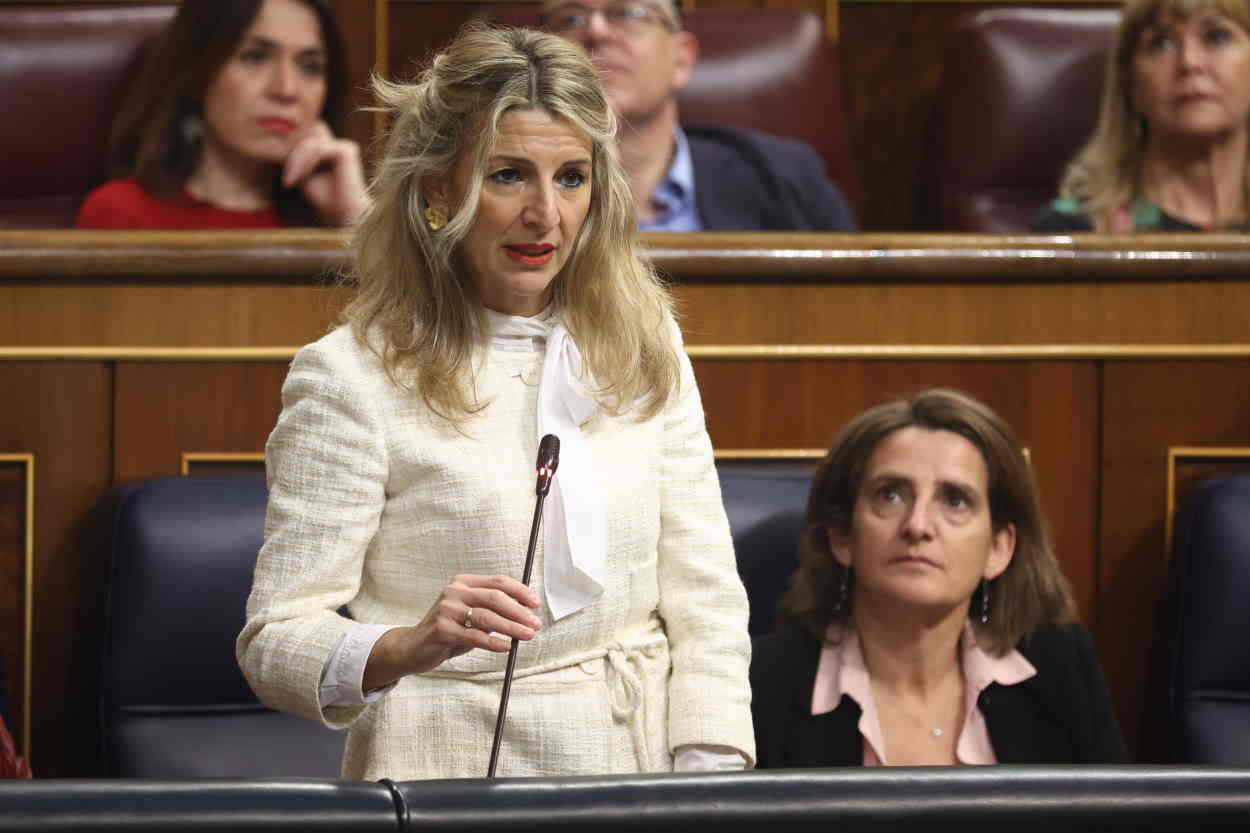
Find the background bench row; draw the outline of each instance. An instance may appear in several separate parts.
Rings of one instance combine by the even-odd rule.
[[[1115,8],[1074,2],[1059,9],[1015,4],[730,0],[685,2],[687,26],[701,38],[702,58],[680,104],[685,120],[754,127],[806,140],[821,153],[831,174],[855,204],[863,228],[873,230],[941,229],[998,232],[1025,231],[1036,208],[1053,196],[1062,167],[1089,135],[1095,118],[1105,56],[1119,19]],[[104,179],[108,127],[126,88],[140,66],[144,48],[171,17],[176,4],[139,0],[59,4],[0,0],[0,113],[0,227],[69,226],[84,194]],[[463,0],[332,0],[348,40],[353,106],[367,106],[370,73],[407,78],[419,60],[446,42],[465,20],[481,16],[514,23],[534,22],[536,2],[467,2]],[[369,150],[382,125],[375,113],[355,112],[348,132]]]

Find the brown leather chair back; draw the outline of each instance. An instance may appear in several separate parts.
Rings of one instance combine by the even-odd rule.
[[[697,36],[702,51],[690,83],[678,98],[682,122],[693,124],[716,124],[757,129],[776,135],[799,139],[811,145],[822,157],[829,175],[856,209],[862,195],[852,159],[843,110],[837,47],[828,40],[820,15],[805,10],[703,9],[682,13],[684,27]],[[491,10],[490,17],[500,23],[518,26],[536,26],[537,6],[525,8],[505,7]]]
[[[0,5],[0,148],[0,227],[72,227],[79,204],[87,192],[104,180],[109,127],[129,84],[139,69],[144,47],[171,19],[177,7],[173,3],[157,5],[18,6]]]
[[[1034,214],[1055,195],[1065,166],[1089,138],[1095,125],[1107,56],[1113,44],[1120,17],[1118,9],[1072,7],[1059,9],[1023,8],[995,9],[969,14],[956,24],[947,41],[939,99],[939,185],[941,224],[945,230],[1008,233],[1028,231]]]
[[[698,37],[702,53],[690,83],[679,97],[682,122],[720,124],[751,128],[804,141],[820,153],[831,179],[839,186],[854,208],[859,206],[861,193],[850,151],[842,100],[837,48],[828,39],[820,16],[809,11],[737,9],[730,10],[710,9],[685,13],[684,26]]]

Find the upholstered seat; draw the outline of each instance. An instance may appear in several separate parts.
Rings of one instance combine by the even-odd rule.
[[[172,19],[176,4],[99,4],[83,5],[0,5],[0,158],[0,228],[71,226],[83,197],[106,178],[106,155],[110,125],[128,86],[139,69],[145,45]]]
[[[1105,66],[1119,20],[1119,9],[1073,7],[1059,8],[1003,8],[977,12],[960,19],[948,36],[938,97],[937,139],[941,149],[937,166],[940,221],[945,231],[1028,232],[1036,211],[1056,195],[1059,181],[1068,162],[1089,138],[1095,125]]]
[[[242,626],[256,555],[261,545],[266,504],[266,486],[259,475],[210,478],[161,478],[117,486],[104,497],[96,514],[110,568],[101,680],[101,716],[105,769],[109,774],[142,777],[290,776],[335,776],[338,770],[344,736],[305,720],[266,709],[256,700],[235,662],[235,639]],[[730,467],[719,472],[741,570],[750,595],[752,632],[771,628],[776,601],[794,567],[809,477],[805,472],[756,471]]]
[[[1166,759],[1176,763],[1250,765],[1250,604],[1250,475],[1206,481],[1189,495],[1177,515],[1169,581],[1160,619],[1162,655],[1163,707],[1159,712],[1167,725],[1170,744]]]
[[[261,544],[266,502],[265,483],[259,476],[211,478],[160,478],[116,487],[105,496],[100,514],[108,531],[111,559],[101,686],[101,715],[105,764],[108,774],[139,777],[300,776],[334,777],[338,774],[344,736],[302,719],[269,710],[257,701],[235,661],[235,639],[242,626],[257,552]]]
[[[739,574],[747,591],[750,608],[749,631],[753,637],[770,631],[775,627],[779,603],[798,564],[799,539],[805,524],[805,509],[811,481],[811,471],[797,469],[753,468],[729,462],[718,467],[722,486],[722,495],[733,536]]]
[[[695,9],[682,14],[683,26],[699,38],[700,56],[689,84],[679,95],[680,121],[691,124],[717,124],[757,129],[776,135],[798,139],[812,146],[821,155],[831,180],[838,185],[854,209],[858,207],[862,193],[851,154],[842,101],[838,51],[825,32],[822,18],[814,12],[784,9]],[[537,13],[533,9],[504,6],[490,11],[493,19],[510,25],[537,26]]]
[[[720,124],[757,129],[777,135],[799,139],[814,147],[824,160],[830,178],[838,185],[854,208],[862,196],[851,153],[842,100],[838,52],[828,37],[820,16],[811,12],[770,9],[710,9],[689,12],[682,17],[686,28],[698,36],[701,52],[692,78],[678,98],[682,122],[694,124]]]

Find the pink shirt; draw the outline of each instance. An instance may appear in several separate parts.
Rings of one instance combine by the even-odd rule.
[[[823,647],[815,679],[812,698],[812,715],[819,715],[836,709],[844,693],[860,705],[861,713],[858,728],[863,740],[863,766],[888,765],[879,719],[873,698],[871,684],[857,634],[849,629],[837,645],[827,639]],[[965,682],[965,712],[962,730],[956,744],[956,761],[965,765],[987,765],[997,763],[986,723],[977,705],[980,693],[992,683],[1011,686],[1036,675],[1036,669],[1015,649],[1000,657],[993,657],[978,646],[971,625],[965,624],[960,644]]]

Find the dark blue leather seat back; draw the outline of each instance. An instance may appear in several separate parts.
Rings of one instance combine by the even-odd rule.
[[[811,472],[804,469],[752,468],[735,463],[718,465],[723,499],[734,541],[739,574],[746,588],[750,606],[749,630],[752,636],[770,632],[775,625],[778,604],[798,563],[799,538],[804,526],[806,503],[811,481]]]
[[[1171,729],[1171,760],[1179,763],[1250,764],[1250,475],[1207,481],[1195,489],[1177,514],[1169,584],[1162,608],[1166,713]]]
[[[161,478],[119,486],[109,492],[101,508],[105,516],[111,567],[101,683],[101,718],[105,764],[109,774],[144,777],[283,776],[336,776],[344,737],[298,718],[268,710],[256,700],[237,666],[233,644],[242,624],[256,556],[262,540],[266,493],[263,477]],[[733,463],[718,469],[740,569],[750,600],[750,628],[753,635],[771,630],[778,601],[797,563],[797,546],[810,478],[806,471],[754,469]]]
[[[266,502],[265,483],[260,476],[209,478],[163,478],[118,486],[106,497],[110,531],[111,569],[101,687],[101,717],[106,765],[110,774],[142,777],[283,776],[334,776],[338,774],[344,736],[298,718],[269,710],[256,700],[235,661],[234,642],[241,628],[257,552],[261,544]]]

